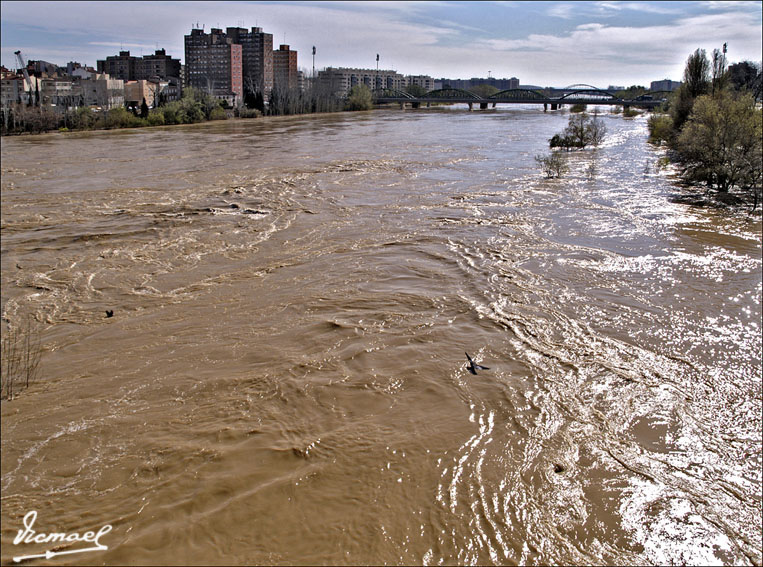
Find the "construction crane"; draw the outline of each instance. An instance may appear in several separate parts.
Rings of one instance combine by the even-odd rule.
[[[26,63],[25,63],[20,50],[13,52],[16,56],[22,70],[25,82],[26,91],[31,93],[32,89],[32,84],[27,68]]]

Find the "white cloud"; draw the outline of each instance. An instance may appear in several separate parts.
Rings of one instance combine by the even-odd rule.
[[[680,9],[681,5],[652,2],[473,3],[407,2],[161,2],[151,2],[106,2],[50,3],[2,2],[3,63],[13,62],[13,51],[20,48],[28,58],[64,63],[72,59],[92,64],[120,48],[151,51],[156,47],[165,48],[170,55],[183,59],[183,37],[197,21],[209,27],[258,26],[273,34],[275,47],[284,41],[299,52],[299,67],[311,67],[311,47],[317,46],[316,67],[335,66],[376,67],[375,54],[381,54],[380,66],[412,74],[430,74],[436,77],[466,78],[474,76],[519,77],[523,83],[562,85],[579,82],[598,84],[644,82],[664,77],[679,79],[687,56],[699,46],[710,51],[728,41],[730,61],[761,58],[761,16],[758,3],[716,6],[702,15],[677,19],[652,16],[653,25],[638,27],[611,23],[625,12],[639,12],[639,21],[647,21],[650,13]],[[499,17],[503,20],[510,11],[546,12],[544,31],[510,40],[486,32]],[[25,28],[12,43],[5,40],[6,27],[13,24]],[[695,12],[707,3],[686,3]],[[521,31],[512,28],[509,17],[505,34]],[[457,16],[468,12],[473,17],[462,22]]]
[[[684,63],[689,54],[699,47],[710,51],[728,41],[729,46],[729,60],[734,61],[746,59],[758,60],[762,45],[760,20],[750,14],[738,13],[721,13],[696,16],[661,25],[638,27],[606,26],[598,23],[582,24],[566,35],[534,34],[522,39],[510,40],[484,40],[484,48],[504,53],[508,57],[521,55],[525,72],[531,71],[534,66],[541,65],[546,69],[557,68],[567,76],[585,77],[590,73],[598,74],[596,67],[606,64],[613,82],[617,66],[631,74],[640,69],[652,69],[643,81],[651,75],[653,81],[665,75],[680,79]]]
[[[558,18],[566,19],[570,19],[573,15],[573,11],[576,7],[572,4],[555,4],[550,6],[546,12],[547,15]]]
[[[617,11],[630,10],[644,13],[663,14],[667,15],[680,13],[678,9],[673,7],[668,6],[661,2],[603,2],[598,5],[604,9]]]

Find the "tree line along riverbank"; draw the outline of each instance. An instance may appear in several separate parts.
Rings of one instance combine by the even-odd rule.
[[[367,110],[373,107],[371,92],[365,85],[355,87],[345,98],[318,88],[305,90],[273,88],[266,106],[261,93],[245,92],[244,103],[240,108],[231,108],[225,103],[198,89],[186,88],[180,100],[163,103],[155,108],[149,108],[144,99],[141,105],[127,106],[98,111],[88,107],[81,107],[57,111],[52,107],[33,103],[29,105],[18,103],[11,105],[0,112],[0,131],[1,135],[36,134],[57,131],[75,131],[189,124],[232,118],[254,118],[266,115],[275,116],[360,110]]]
[[[750,62],[743,62],[728,66],[724,50],[715,49],[710,59],[703,49],[698,49],[687,58],[682,84],[662,109],[649,118],[649,142],[658,146],[667,146],[667,158],[676,165],[686,185],[706,188],[703,195],[686,195],[685,202],[700,205],[717,203],[735,205],[749,202],[754,212],[760,204],[763,178],[763,110],[760,105],[762,85],[760,65]]]

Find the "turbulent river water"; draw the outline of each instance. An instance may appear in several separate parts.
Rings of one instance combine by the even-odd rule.
[[[58,556],[46,564],[713,564],[761,564],[761,217],[689,207],[670,199],[679,192],[671,172],[658,166],[663,153],[647,144],[646,118],[602,114],[609,134],[600,148],[569,154],[570,171],[563,179],[545,180],[533,159],[566,124],[568,113],[520,107],[474,112],[454,107],[413,111],[393,110],[224,122],[168,128],[2,138],[2,328],[21,329],[30,318],[43,346],[38,379],[12,401],[2,401],[2,559],[87,547],[87,542],[13,543],[27,513],[36,510],[35,532],[85,533],[110,525],[99,550]],[[469,373],[465,352],[490,369]]]

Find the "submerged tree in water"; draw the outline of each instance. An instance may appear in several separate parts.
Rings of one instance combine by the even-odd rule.
[[[549,140],[551,148],[562,148],[568,151],[574,148],[582,149],[589,145],[597,146],[601,144],[606,134],[606,127],[602,120],[599,119],[597,111],[592,117],[586,113],[577,113],[570,115],[568,124],[564,131],[555,135]]]
[[[546,177],[550,179],[555,178],[559,178],[569,171],[569,168],[565,156],[558,151],[553,151],[550,155],[546,156],[541,155],[535,156],[535,160],[540,166]]]
[[[692,112],[677,139],[676,145],[684,170],[684,177],[695,183],[704,183],[720,192],[726,192],[734,186],[749,192],[760,186],[763,173],[763,132],[761,111],[756,109],[754,99],[749,95],[736,97],[726,91],[714,96],[701,96],[696,100]]]

